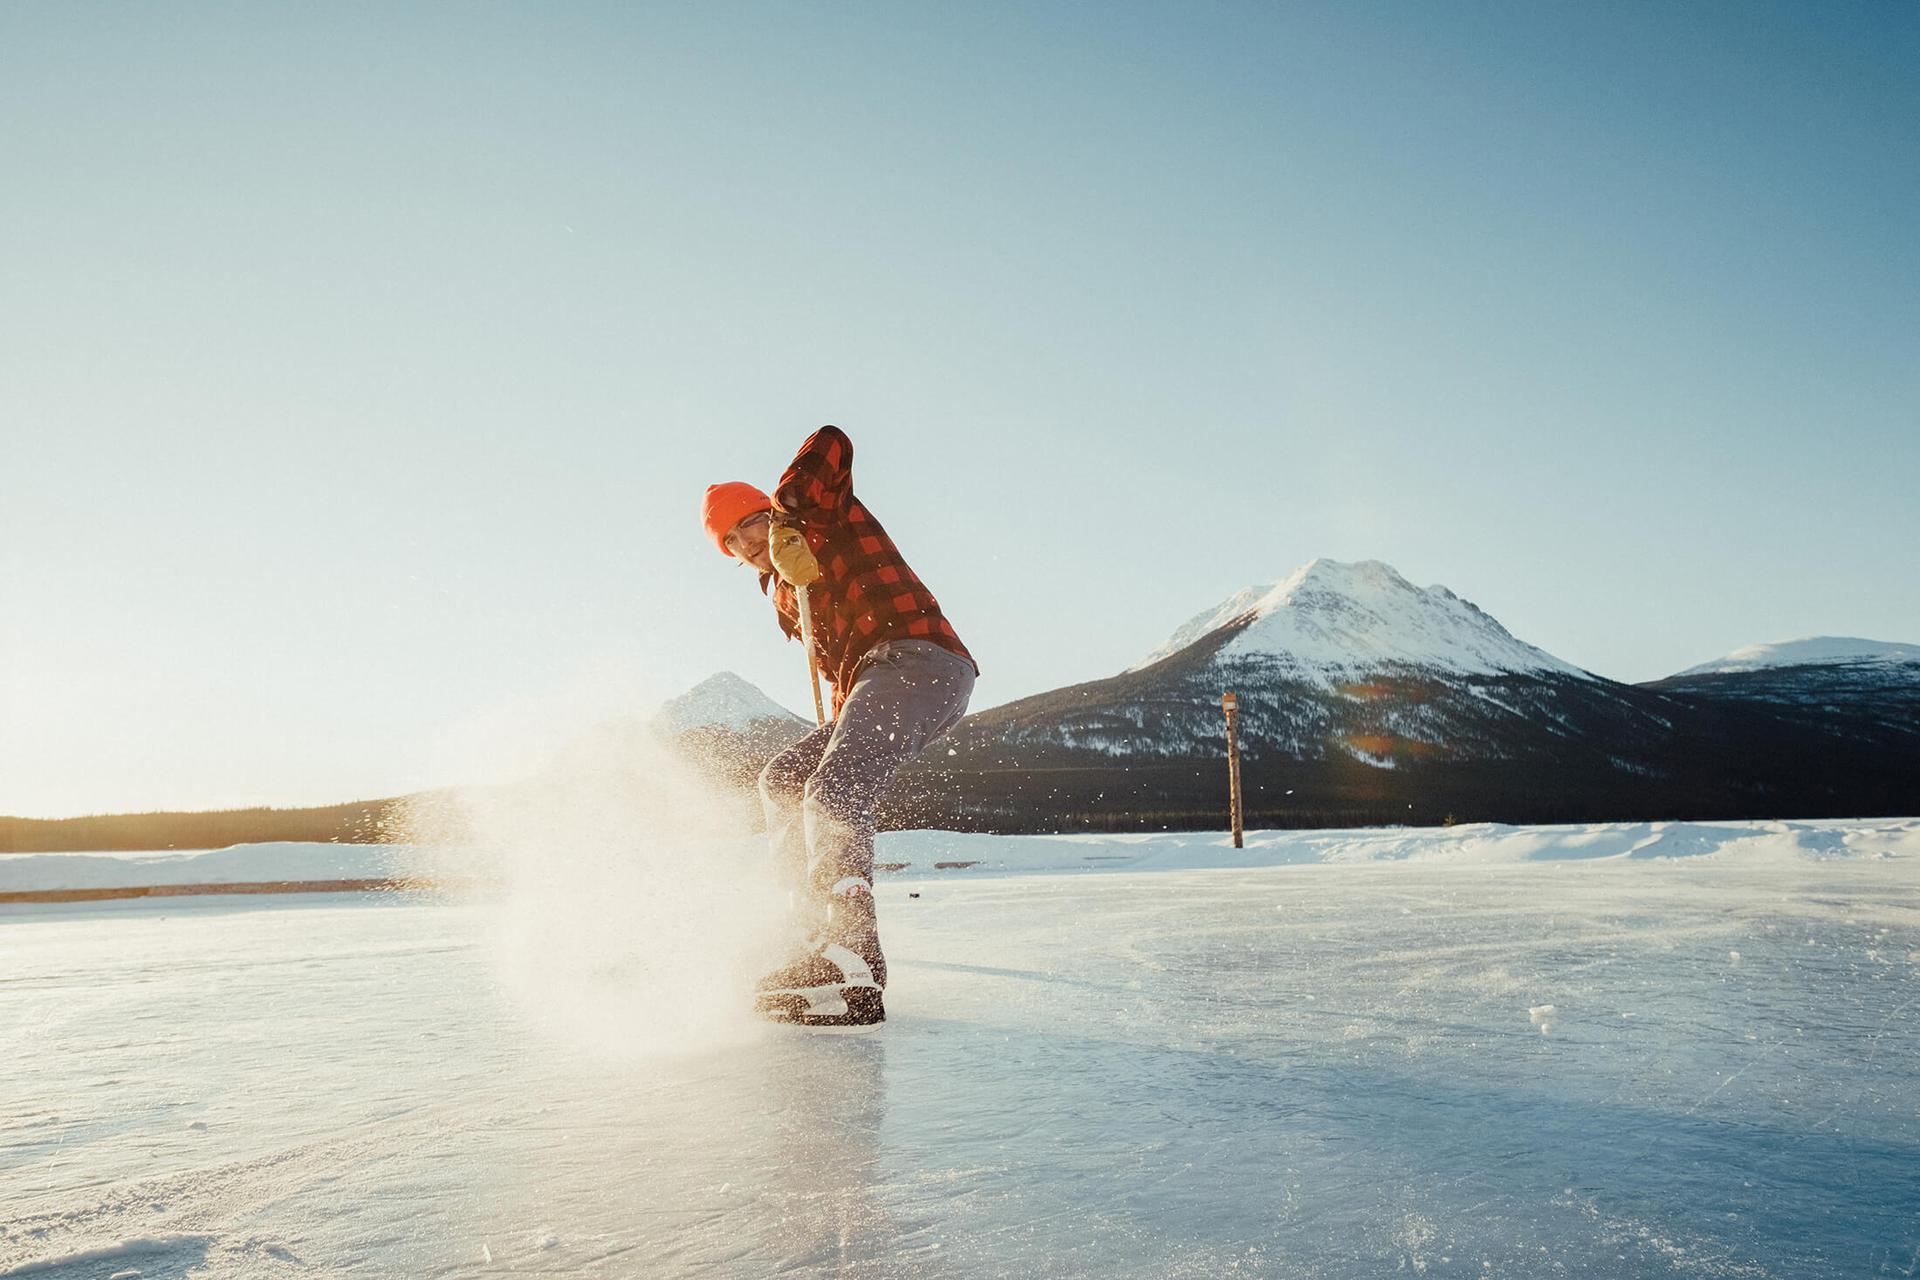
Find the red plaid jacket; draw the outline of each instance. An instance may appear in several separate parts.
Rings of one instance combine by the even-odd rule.
[[[861,657],[883,641],[912,638],[932,641],[973,662],[972,657],[944,615],[937,600],[906,563],[886,531],[852,492],[852,443],[843,431],[828,425],[806,439],[772,494],[775,509],[797,520],[822,569],[822,578],[810,586],[816,655],[833,689],[833,711],[836,716],[852,685]],[[771,574],[761,575],[762,591],[771,588],[781,627],[790,638],[800,636],[795,588]]]

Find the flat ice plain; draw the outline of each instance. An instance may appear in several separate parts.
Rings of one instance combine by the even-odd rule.
[[[1920,1272],[1920,820],[1256,834],[1239,853],[1217,836],[1044,839],[900,833],[880,855],[913,865],[879,887],[893,977],[884,1029],[834,1036],[757,1025],[727,1008],[730,958],[693,954],[712,895],[641,903],[611,893],[522,913],[512,897],[451,902],[417,894],[202,897],[0,908],[0,1277],[554,1276],[1861,1277]],[[934,873],[934,859],[983,864]]]

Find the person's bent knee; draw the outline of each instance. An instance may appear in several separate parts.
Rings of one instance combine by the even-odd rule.
[[[827,821],[843,826],[854,826],[871,817],[871,813],[876,797],[864,779],[839,777],[824,769],[808,778],[803,789],[802,806],[811,824]]]
[[[807,812],[836,816],[835,789],[830,778],[818,772],[806,780],[800,794],[802,806]]]
[[[781,755],[776,755],[759,772],[758,789],[763,802],[770,805],[796,805],[801,802],[808,779],[807,775],[796,769],[794,763]]]

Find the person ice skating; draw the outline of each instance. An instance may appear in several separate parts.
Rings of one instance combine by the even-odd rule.
[[[801,636],[800,592],[810,601],[814,655],[832,690],[832,718],[770,760],[760,775],[759,787],[776,863],[795,891],[803,926],[813,931],[795,959],[760,980],[756,1005],[767,1017],[813,1025],[864,1025],[883,1021],[886,972],[872,890],[876,801],[904,764],[961,719],[979,670],[937,602],[851,487],[852,443],[839,428],[826,425],[805,441],[770,496],[743,481],[714,485],[705,492],[703,526],[722,552],[759,570],[760,589],[771,594],[780,627],[790,639]]]

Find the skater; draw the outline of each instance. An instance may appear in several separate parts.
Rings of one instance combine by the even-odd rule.
[[[790,639],[801,635],[800,592],[810,600],[814,655],[832,690],[832,718],[770,760],[760,775],[759,787],[776,863],[793,891],[801,928],[811,931],[796,958],[759,982],[757,1006],[767,1017],[813,1025],[864,1025],[883,1021],[886,964],[879,940],[872,888],[876,802],[902,766],[964,715],[978,668],[930,593],[852,489],[852,443],[839,428],[826,425],[805,441],[770,496],[742,481],[710,486],[703,502],[704,527],[722,552],[759,570],[760,590],[771,593],[780,626]]]

